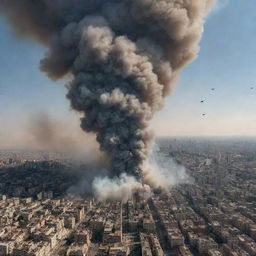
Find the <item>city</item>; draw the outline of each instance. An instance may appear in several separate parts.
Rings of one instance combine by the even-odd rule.
[[[256,1],[233,0],[0,0],[0,198],[0,256],[256,256],[256,76],[255,47],[256,43],[255,22]]]
[[[160,139],[158,142],[161,154],[174,159],[178,163],[184,165],[192,181],[187,184],[180,184],[173,187],[170,191],[156,190],[149,199],[145,199],[141,194],[135,193],[133,197],[126,202],[116,201],[99,202],[91,195],[84,197],[78,197],[69,192],[69,188],[79,183],[79,178],[67,171],[69,164],[61,157],[56,154],[50,154],[46,157],[42,154],[2,151],[0,155],[1,173],[0,188],[1,192],[0,201],[0,255],[21,256],[85,255],[94,256],[99,255],[186,256],[237,256],[256,255],[256,164],[255,141],[245,142],[241,141],[225,140]]]

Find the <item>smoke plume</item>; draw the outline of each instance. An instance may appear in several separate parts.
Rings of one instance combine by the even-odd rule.
[[[73,109],[79,111],[83,116],[81,120],[81,128],[87,132],[95,133],[101,150],[107,154],[111,164],[110,177],[122,177],[123,173],[138,179],[143,171],[143,166],[149,154],[149,147],[152,135],[147,129],[149,121],[153,118],[154,114],[163,107],[165,97],[170,93],[181,69],[198,55],[198,45],[203,29],[204,19],[214,1],[210,0],[67,0],[0,0],[0,10],[5,16],[18,35],[33,38],[49,49],[44,58],[40,63],[40,69],[53,79],[59,79],[66,75],[72,75],[72,81],[67,85],[68,91],[67,97],[70,101]]]

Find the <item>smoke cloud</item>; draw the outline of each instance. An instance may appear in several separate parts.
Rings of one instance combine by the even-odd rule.
[[[189,184],[193,183],[193,179],[187,172],[185,167],[175,162],[170,156],[165,156],[158,148],[155,144],[153,150],[150,155],[150,159],[144,168],[144,182],[148,184],[153,188],[158,188],[163,190],[168,191],[176,185],[183,184]]]
[[[151,188],[147,185],[143,185],[139,182],[133,177],[131,176],[127,176],[126,174],[122,174],[119,178],[109,179],[111,178],[105,177],[104,178],[100,177],[96,178],[93,182],[93,189],[94,193],[98,199],[98,200],[103,201],[105,201],[109,199],[115,200],[119,200],[125,202],[129,199],[133,197],[132,196],[135,192],[138,193],[146,199],[150,198],[151,192]]]
[[[42,150],[64,152],[70,153],[71,152],[79,152],[79,151],[84,153],[88,152],[89,155],[98,154],[94,136],[87,135],[79,131],[81,130],[76,128],[78,126],[70,121],[61,121],[49,114],[45,112],[37,112],[32,115],[29,118],[26,125],[26,130],[28,134],[27,138],[32,148],[34,148]]]
[[[32,144],[36,145],[42,149],[49,150],[68,151],[68,147],[69,148],[76,144],[75,139],[67,135],[65,130],[63,129],[63,125],[59,121],[55,120],[49,115],[45,113],[41,112],[42,113],[36,113],[30,117],[28,124],[28,130],[30,134]]]
[[[21,120],[12,120],[9,122],[2,122],[0,130],[0,149],[34,151],[44,153],[58,153],[69,160],[75,163],[82,163],[86,162],[102,164],[100,163],[103,162],[106,167],[106,160],[104,154],[98,150],[98,145],[95,141],[95,136],[92,134],[86,134],[80,129],[78,120],[75,118],[69,118],[62,120],[59,116],[50,114],[46,112],[35,112],[25,117]]]
[[[66,75],[72,75],[72,81],[67,85],[68,91],[67,97],[70,101],[72,108],[82,114],[81,127],[84,131],[94,133],[100,146],[100,150],[106,153],[110,162],[110,177],[114,178],[119,177],[121,187],[124,180],[135,184],[142,175],[144,166],[149,154],[149,148],[153,135],[148,130],[148,125],[154,114],[164,106],[164,98],[172,91],[181,69],[196,57],[199,49],[198,45],[203,29],[204,19],[214,1],[206,0],[112,0],[0,0],[0,11],[4,13],[7,19],[18,35],[32,37],[49,49],[44,58],[40,63],[40,69],[53,79],[59,79]],[[130,176],[134,177],[134,181],[130,181]]]

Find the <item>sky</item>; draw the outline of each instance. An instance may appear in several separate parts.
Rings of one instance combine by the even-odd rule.
[[[166,100],[166,104],[163,110],[158,113],[152,122],[151,126],[157,136],[256,136],[256,47],[256,15],[255,11],[256,5],[255,0],[221,0],[207,19],[203,36],[200,44],[201,48],[198,58],[191,63],[181,74],[180,79],[174,91]],[[15,37],[2,16],[0,16],[0,122],[0,147],[7,147],[20,143],[24,143],[24,139],[28,134],[28,124],[32,117],[38,113],[47,113],[52,119],[63,123],[65,129],[76,132],[79,125],[79,115],[70,110],[69,103],[65,96],[66,92],[65,85],[66,81],[52,81],[38,69],[38,65],[46,50],[41,46],[32,41]],[[214,92],[210,88],[215,88]],[[204,103],[199,102],[204,99]]]

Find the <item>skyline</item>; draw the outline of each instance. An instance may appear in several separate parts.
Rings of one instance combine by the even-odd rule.
[[[190,64],[181,74],[180,80],[172,94],[167,98],[165,107],[157,114],[152,123],[152,127],[157,136],[218,136],[222,135],[235,136],[256,136],[256,118],[254,111],[256,104],[255,98],[256,94],[255,65],[253,57],[255,52],[254,48],[256,37],[252,34],[255,28],[253,22],[256,16],[253,10],[253,4],[251,0],[245,6],[242,0],[234,2],[229,1],[225,5],[217,7],[207,19],[198,58]],[[79,135],[87,137],[78,131],[79,124],[79,115],[70,110],[69,103],[65,97],[66,91],[64,85],[66,81],[53,82],[38,69],[38,63],[44,54],[45,49],[32,41],[15,37],[1,16],[0,19],[0,46],[1,50],[0,59],[2,65],[0,75],[0,108],[5,110],[0,115],[1,126],[0,131],[0,146],[7,147],[27,136],[27,123],[35,113],[47,113],[58,122],[63,122],[63,127],[72,126]],[[250,86],[255,86],[255,90],[250,90]],[[72,132],[72,128],[68,127],[68,131]],[[236,19],[239,13],[241,19]],[[205,100],[204,104],[199,102]],[[215,91],[210,90],[215,87]],[[204,118],[203,113],[207,114]]]

